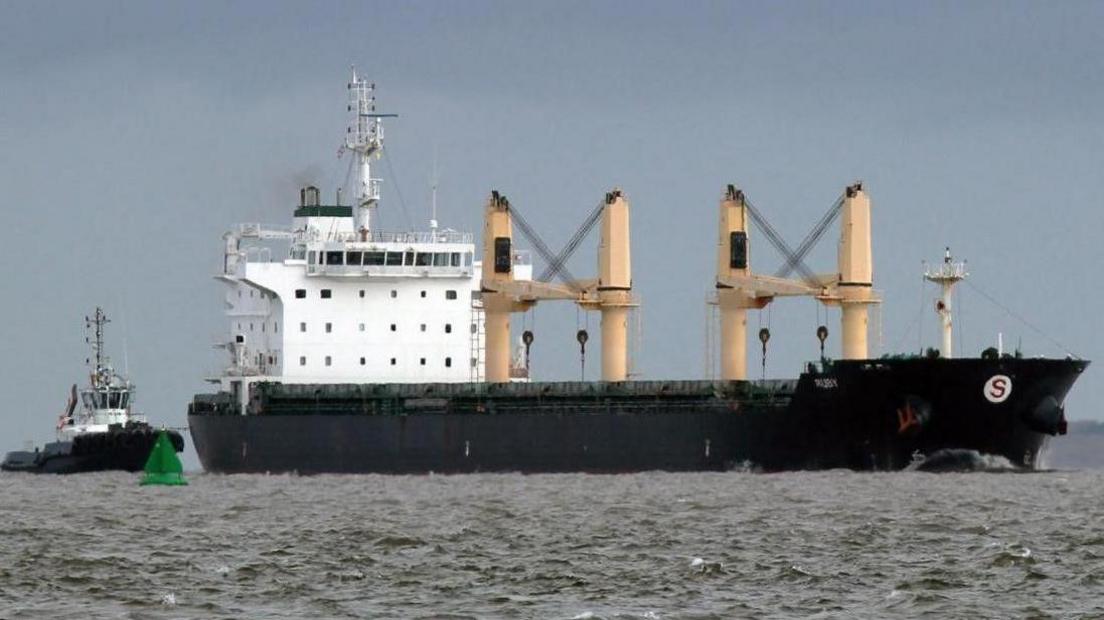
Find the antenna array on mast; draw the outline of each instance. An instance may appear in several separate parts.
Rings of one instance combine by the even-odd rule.
[[[349,97],[347,109],[349,116],[346,138],[341,151],[352,151],[357,172],[353,194],[356,217],[356,231],[365,240],[370,229],[370,209],[377,206],[380,198],[380,179],[372,178],[370,168],[370,161],[373,156],[379,157],[383,149],[383,131],[382,118],[398,116],[393,114],[381,114],[376,112],[375,98],[374,94],[375,84],[358,76],[354,66],[348,87]]]

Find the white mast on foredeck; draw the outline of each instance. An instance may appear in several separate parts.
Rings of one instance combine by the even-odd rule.
[[[370,166],[372,157],[380,157],[383,147],[383,131],[382,118],[396,115],[390,114],[380,114],[376,112],[374,92],[376,85],[358,76],[353,66],[351,79],[348,85],[349,101],[347,108],[349,113],[349,122],[346,139],[342,149],[352,151],[356,170],[355,185],[353,189],[355,225],[356,232],[361,240],[367,240],[370,231],[371,209],[377,207],[380,197],[380,179],[371,178]]]
[[[926,269],[924,275],[926,280],[940,284],[942,291],[941,297],[936,303],[936,311],[940,316],[942,324],[942,343],[941,356],[945,358],[953,358],[952,292],[955,284],[967,277],[965,262],[954,262],[951,255],[949,248],[946,248],[944,260],[937,268]]]

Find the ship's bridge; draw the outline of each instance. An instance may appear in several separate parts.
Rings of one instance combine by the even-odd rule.
[[[474,262],[473,235],[454,231],[426,232],[400,232],[374,231],[366,241],[331,240],[307,242],[292,246],[289,257],[293,260],[304,260],[307,276],[466,277],[472,277]]]

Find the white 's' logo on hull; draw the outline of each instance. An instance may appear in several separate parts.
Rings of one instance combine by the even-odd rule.
[[[993,375],[985,384],[983,391],[985,398],[992,403],[1002,403],[1010,396],[1012,389],[1012,381],[1007,375]]]

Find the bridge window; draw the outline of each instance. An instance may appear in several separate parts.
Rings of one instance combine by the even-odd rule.
[[[450,254],[450,263],[452,267],[459,267],[461,263],[460,262],[460,253],[455,252]]]
[[[391,324],[390,325],[390,331],[395,332],[397,331],[397,325],[393,323]]]
[[[453,300],[457,299],[457,291],[455,290],[446,290],[445,295],[446,299],[449,300]]]
[[[449,263],[449,253],[445,252],[440,253],[434,253],[434,266],[447,267]]]
[[[344,252],[340,251],[329,251],[325,253],[325,259],[327,265],[344,265]]]
[[[302,299],[306,297],[306,290],[304,289],[296,289],[295,292],[295,298],[300,299]]]
[[[300,366],[305,366],[306,364],[306,357],[304,356],[300,356],[299,361]]]
[[[414,266],[415,253],[412,251],[408,251],[404,253],[404,257],[403,266]]]
[[[360,357],[359,359],[361,367],[362,366],[366,365],[366,359],[365,357]]]
[[[327,367],[331,366],[332,359],[331,356],[325,356],[325,358],[324,362]]]
[[[311,266],[312,265],[316,264],[316,252],[314,251],[310,251],[308,255],[308,262]]]
[[[320,294],[322,299],[328,299],[332,298],[332,290],[330,289],[321,289]]]
[[[432,266],[433,257],[433,253],[417,253],[415,257],[415,266]]]
[[[364,298],[365,296],[365,292],[362,288],[360,291],[359,289],[359,296],[360,298]]]
[[[401,266],[402,262],[403,254],[400,252],[387,252],[385,261],[387,266]]]
[[[445,360],[445,365],[446,367],[450,367],[452,366],[452,362],[451,357],[446,357]]]
[[[392,289],[390,292],[390,297],[392,298],[396,298],[397,296],[397,290]]]
[[[379,266],[385,264],[385,252],[365,252],[364,255],[363,264],[369,266]]]
[[[390,365],[395,366],[397,363],[397,359],[393,357],[391,358],[390,359]]]
[[[352,265],[357,266],[361,265],[362,259],[362,252],[358,251],[348,251],[346,258],[346,265]]]
[[[425,298],[427,295],[427,291],[423,290],[421,291],[420,292],[420,296],[421,298]]]
[[[445,333],[451,333],[452,331],[451,324],[445,324]]]
[[[426,364],[426,358],[422,357],[424,358],[420,358],[420,364],[421,366],[425,366]]]
[[[472,253],[464,253],[464,266],[469,268],[472,264]]]

